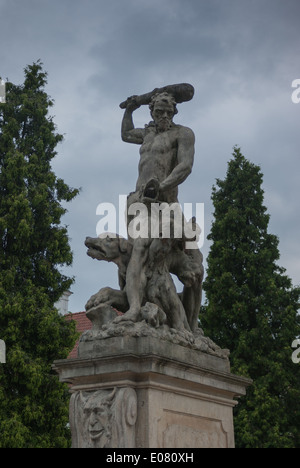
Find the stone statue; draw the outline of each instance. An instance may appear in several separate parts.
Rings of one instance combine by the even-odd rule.
[[[128,196],[128,211],[132,203],[145,202],[145,198],[149,198],[154,202],[178,203],[178,185],[186,179],[192,170],[194,155],[194,134],[190,129],[173,123],[173,117],[177,113],[176,102],[172,95],[165,92],[153,96],[150,103],[151,114],[153,121],[144,129],[136,129],[133,124],[132,114],[139,106],[135,97],[129,98],[127,104],[122,124],[122,141],[141,145],[138,179],[135,192]],[[130,307],[126,314],[117,320],[137,320],[140,312],[143,296],[143,278],[142,273],[144,264],[148,262],[149,247],[151,243],[150,235],[147,239],[139,238],[134,240],[132,254],[127,269],[126,292]]]
[[[201,285],[203,277],[202,255],[199,250],[192,249],[186,253],[178,247],[176,239],[156,239],[151,242],[148,260],[143,267],[143,275],[146,279],[145,294],[143,298],[142,305],[147,301],[160,305],[162,310],[169,309],[169,313],[165,312],[169,316],[178,313],[181,317],[179,324],[175,324],[176,318],[170,318],[169,324],[174,328],[183,329],[196,330],[201,298]],[[87,315],[92,321],[94,309],[103,303],[125,313],[128,309],[129,305],[127,297],[126,272],[133,246],[125,238],[106,233],[97,238],[87,238],[85,243],[88,248],[88,255],[93,258],[113,262],[118,265],[120,290],[116,290],[108,287],[103,288],[89,299],[86,305]],[[184,285],[183,293],[178,295],[169,272],[175,274]],[[161,250],[163,255],[158,256]],[[161,306],[164,301],[166,306]]]
[[[115,388],[111,390],[99,390],[88,392],[78,391],[71,395],[70,406],[70,425],[72,434],[73,448],[130,448],[135,447],[135,426],[137,415],[137,398],[135,390],[131,388]]]
[[[183,332],[193,333],[198,329],[198,318],[200,309],[203,274],[203,257],[197,245],[187,249],[187,240],[196,243],[199,228],[194,218],[188,222],[179,208],[179,217],[170,212],[170,207],[180,207],[178,200],[178,186],[185,181],[191,172],[193,167],[195,138],[192,129],[173,123],[173,118],[177,113],[177,103],[190,100],[195,92],[191,85],[184,83],[179,85],[171,85],[140,96],[132,96],[119,105],[125,110],[122,122],[121,133],[123,141],[140,145],[140,159],[138,169],[138,177],[135,189],[127,198],[127,220],[128,240],[112,233],[105,233],[97,238],[87,238],[88,255],[99,260],[112,261],[118,266],[119,282],[120,290],[104,287],[90,298],[86,305],[87,315],[100,328],[107,320],[117,324],[128,322],[137,323],[144,320],[156,328],[165,323],[171,328]],[[132,113],[144,104],[149,104],[152,121],[143,128],[134,128]],[[139,217],[139,221],[146,229],[146,235],[134,236],[130,228],[136,214],[134,206],[145,206],[144,218]],[[177,293],[171,274],[175,274],[183,284],[183,293]],[[169,235],[164,235],[163,217],[166,213],[169,224]],[[193,237],[186,237],[186,226],[190,227]],[[153,207],[159,207],[157,217],[153,217]],[[114,309],[124,313],[118,317]],[[99,319],[100,314],[108,318]]]
[[[170,447],[234,447],[232,409],[235,405],[234,396],[244,395],[245,382],[230,373],[229,351],[222,349],[205,335],[199,324],[203,275],[203,258],[197,244],[200,229],[195,218],[187,220],[178,201],[179,186],[189,177],[193,167],[195,138],[192,129],[173,123],[173,118],[177,111],[177,104],[192,99],[194,91],[191,85],[184,83],[164,87],[139,96],[131,96],[119,106],[125,110],[122,122],[122,140],[141,146],[135,190],[128,195],[126,214],[127,233],[125,237],[113,232],[102,232],[97,238],[87,237],[85,241],[88,256],[101,262],[113,262],[118,268],[119,288],[103,287],[86,302],[86,314],[92,323],[92,329],[83,332],[78,343],[77,358],[57,361],[56,366],[61,380],[70,384],[72,394],[70,402],[70,424],[73,448],[117,448],[158,447],[162,449]],[[152,120],[143,128],[134,128],[133,113],[142,105],[149,105]],[[183,284],[182,292],[177,291],[173,276]]]

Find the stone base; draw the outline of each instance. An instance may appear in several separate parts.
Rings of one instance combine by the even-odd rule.
[[[79,348],[79,357],[75,359],[56,361],[53,368],[59,373],[60,381],[69,383],[71,394],[70,413],[73,447],[114,448],[234,448],[233,408],[237,403],[234,398],[245,394],[246,388],[251,382],[247,379],[236,376],[230,373],[228,358],[218,356],[165,341],[152,336],[122,336],[81,342]]]

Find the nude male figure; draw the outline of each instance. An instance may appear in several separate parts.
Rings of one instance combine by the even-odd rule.
[[[153,121],[143,129],[133,127],[132,112],[139,107],[136,103],[134,97],[131,98],[126,108],[122,123],[122,141],[141,145],[138,179],[136,185],[136,192],[143,190],[148,182],[152,179],[157,179],[159,183],[159,201],[164,201],[169,203],[178,202],[178,185],[185,181],[189,174],[191,173],[194,159],[194,147],[195,139],[194,134],[191,129],[173,123],[173,117],[177,113],[176,104],[173,97],[166,93],[162,93],[153,97],[150,106],[151,114]]]
[[[128,100],[122,123],[122,140],[126,142],[141,145],[138,178],[136,185],[136,191],[128,196],[128,205],[137,202],[143,202],[145,198],[155,201],[170,203],[178,203],[178,185],[185,181],[192,170],[194,158],[194,149],[195,137],[191,129],[173,123],[173,117],[177,112],[175,99],[169,93],[163,93],[154,96],[149,106],[153,121],[143,129],[134,127],[132,115],[135,110],[140,107],[137,103],[134,96]],[[127,269],[126,284],[126,290],[130,308],[123,317],[118,317],[116,321],[128,320],[137,321],[141,308],[144,290],[143,268],[147,260],[151,239],[138,238],[134,240],[131,258]]]

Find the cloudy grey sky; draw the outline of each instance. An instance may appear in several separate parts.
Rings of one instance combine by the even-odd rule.
[[[67,206],[68,212],[63,221],[68,227],[74,258],[73,267],[66,270],[67,274],[75,277],[69,308],[72,312],[81,311],[90,296],[104,286],[117,287],[117,271],[115,265],[98,262],[87,257],[84,242],[85,236],[96,236],[96,225],[100,218],[96,214],[97,204],[105,202],[118,203],[119,194],[127,194],[134,189],[137,175],[138,146],[123,143],[120,137],[121,111],[118,104],[130,95],[146,93],[156,87],[172,83],[189,82],[196,88],[193,101],[179,105],[175,122],[192,128],[196,136],[196,154],[193,172],[180,189],[180,203],[205,203],[205,236],[209,233],[212,217],[211,190],[216,178],[224,178],[234,145],[239,145],[245,157],[261,167],[264,176],[265,204],[271,217],[269,231],[280,238],[280,263],[296,285],[300,283],[299,203],[300,193],[300,105],[292,102],[292,82],[300,77],[300,0],[36,0],[0,0],[0,76],[18,84],[22,83],[24,66],[41,59],[48,74],[47,92],[55,101],[54,114],[59,133],[66,135],[53,164],[56,174],[72,186],[82,188],[81,194]],[[141,127],[150,120],[148,108],[136,110],[135,123]],[[209,242],[205,241],[202,251],[206,258],[209,251]]]

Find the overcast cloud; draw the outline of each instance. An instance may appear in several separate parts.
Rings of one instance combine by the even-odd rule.
[[[300,186],[300,162],[299,158],[300,136],[300,105],[291,101],[293,79],[300,79],[300,4],[298,0],[144,0],[0,0],[0,76],[17,84],[22,83],[24,66],[41,59],[48,74],[47,92],[56,101],[53,112],[59,133],[66,135],[53,164],[55,172],[71,186],[83,188],[80,195],[67,206],[68,212],[63,221],[68,227],[74,258],[73,267],[66,270],[67,274],[75,277],[69,309],[73,312],[81,311],[90,296],[104,286],[117,287],[117,270],[115,265],[98,262],[87,257],[84,242],[85,236],[96,236],[96,206],[102,202],[118,203],[119,194],[127,194],[134,189],[137,175],[138,147],[121,142],[120,129],[122,114],[118,104],[132,94],[141,94],[166,84],[189,82],[196,88],[193,101],[179,105],[175,122],[192,128],[196,136],[196,152],[193,172],[180,188],[179,202],[205,203],[205,237],[209,233],[212,216],[211,191],[216,178],[224,179],[234,144],[240,146],[245,157],[261,167],[264,176],[265,204],[271,217],[269,231],[280,238],[281,266],[285,267],[294,284],[300,284],[299,206]],[[135,125],[142,126],[150,120],[148,108],[142,108],[135,112]],[[202,249],[205,258],[210,250],[207,240]]]

